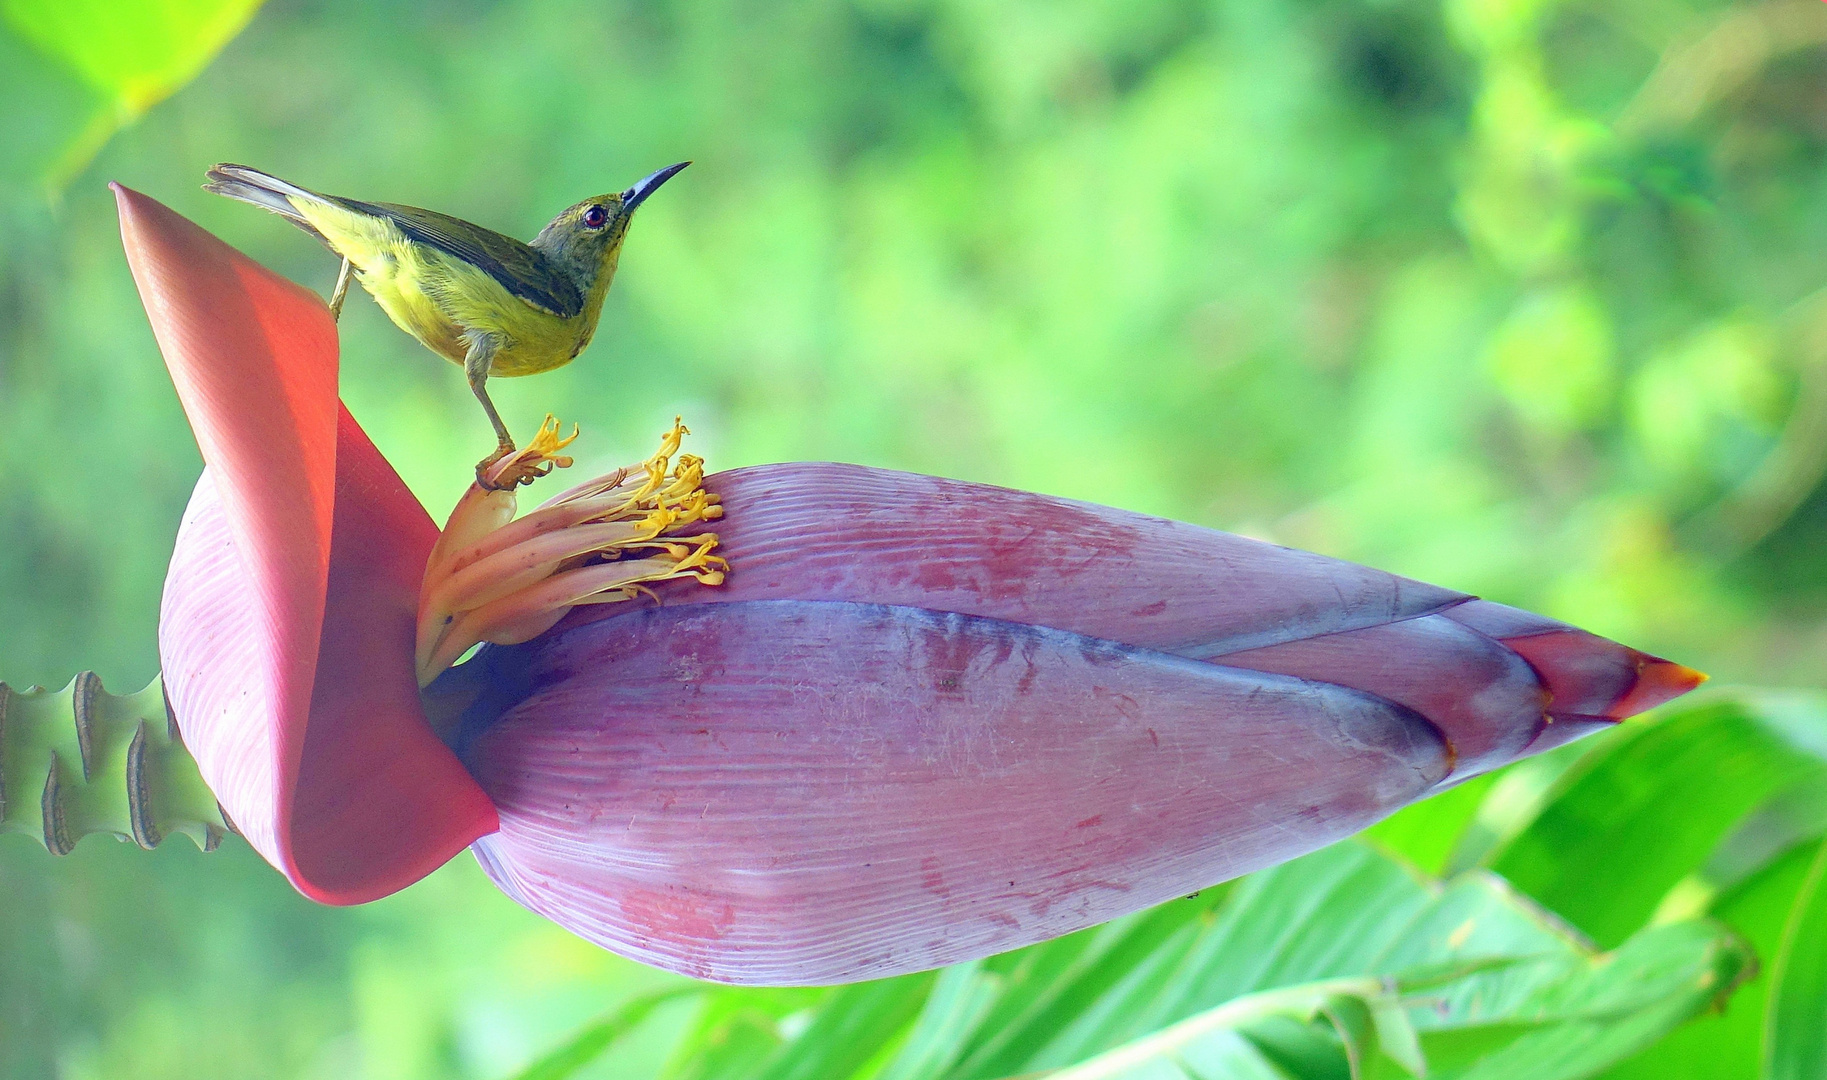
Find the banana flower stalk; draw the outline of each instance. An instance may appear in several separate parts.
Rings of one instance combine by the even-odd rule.
[[[555,424],[505,468],[501,492],[472,487],[441,534],[336,398],[336,331],[324,304],[145,196],[117,188],[130,264],[207,463],[176,545],[160,625],[162,676],[183,741],[235,827],[307,897],[356,904],[407,886],[467,846],[506,895],[607,949],[685,974],[734,983],[820,984],[880,977],[969,960],[1082,928],[1311,851],[1448,786],[1596,730],[1692,689],[1699,673],[1543,617],[1352,564],[1168,520],[1024,492],[850,465],[795,462],[706,475],[669,434],[658,455],[514,518],[514,484],[565,463]]]

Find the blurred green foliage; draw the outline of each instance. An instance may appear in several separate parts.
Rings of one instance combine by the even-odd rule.
[[[1313,548],[1549,613],[1747,684],[1813,686],[1826,656],[1827,263],[1827,8],[1813,0],[1727,5],[1706,0],[1302,0],[619,2],[277,0],[169,101],[251,8],[244,3],[6,1],[0,15],[0,521],[0,678],[60,685],[81,666],[122,687],[149,679],[163,563],[199,462],[125,269],[105,179],[156,195],[279,271],[328,291],[335,261],[296,229],[198,190],[203,168],[237,159],[331,192],[429,206],[528,237],[558,208],[687,156],[698,162],[642,211],[594,347],[569,368],[494,388],[516,432],[549,409],[584,426],[579,470],[636,458],[677,411],[714,467],[822,457],[926,471],[1107,502]],[[529,1064],[594,1018],[677,984],[597,951],[511,906],[463,859],[389,901],[349,912],[308,905],[240,843],[207,857],[176,843],[149,854],[92,841],[61,861],[15,836],[0,840],[0,1075],[27,1077],[498,1077]],[[1655,924],[1709,913],[1745,936],[1766,965],[1724,1013],[1690,1024],[1613,1075],[1736,1077],[1810,1065],[1764,1037],[1824,1015],[1819,707],[1763,698],[1635,726],[1457,789],[1378,828],[1380,840],[1432,872],[1495,867],[1608,949]],[[489,436],[456,372],[402,335],[359,294],[345,311],[343,383],[350,407],[436,515],[452,502]],[[668,998],[571,1076],[647,1076],[695,1032],[717,1030],[731,1061],[802,1031],[827,994]],[[925,1000],[888,998],[881,1026],[917,1022]]]
[[[794,1020],[765,1017],[774,992],[723,988],[702,991],[701,1022],[680,1040],[663,1076],[725,1080],[980,1080],[1056,1075],[1059,1080],[1317,1080],[1332,1077],[1526,1078],[1540,1080],[1586,1076],[1628,1056],[1731,992],[1752,968],[1747,945],[1717,922],[1692,919],[1644,930],[1613,952],[1599,956],[1567,928],[1483,870],[1442,885],[1361,844],[1348,841],[1242,880],[1038,946],[943,970],[831,990]],[[638,1038],[646,1016],[625,1008],[519,1075],[518,1080],[559,1080],[624,1038]]]
[[[36,175],[52,198],[90,162],[108,138],[187,82],[246,24],[261,0],[163,0],[157,3],[122,3],[117,0],[6,0],[0,7],[10,39],[6,57],[12,62],[8,104],[19,114],[30,103],[29,129],[40,138],[12,147],[4,167],[9,180]],[[78,125],[70,123],[85,110],[88,117]]]

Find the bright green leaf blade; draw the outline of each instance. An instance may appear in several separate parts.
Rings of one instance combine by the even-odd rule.
[[[1090,1046],[1092,1033],[1108,1039],[1123,1011],[1145,1017],[1129,1040],[1188,1017],[1201,989],[1212,1007],[1241,987],[1246,995],[1329,978],[1371,975],[1408,975],[1424,1005],[1408,1018],[1433,1041],[1452,1031],[1461,1049],[1477,1042],[1478,1055],[1489,1055],[1547,1026],[1565,1026],[1566,1053],[1580,1071],[1529,1075],[1585,1075],[1627,1055],[1704,1007],[1712,995],[1734,985],[1744,956],[1735,939],[1713,924],[1683,924],[1633,947],[1638,951],[1601,961],[1556,919],[1488,873],[1467,874],[1443,889],[1415,879],[1395,863],[1360,844],[1344,844],[1242,880],[1209,926],[1190,941],[1172,940],[1185,955],[1166,980],[1154,984],[1154,999],[1136,989],[1122,995],[1124,1009],[1110,1009],[1097,1025],[1078,1024],[1037,1046],[1028,1060],[1004,1054],[998,1073],[960,1075],[1013,1075],[1052,1068],[1111,1049],[1116,1042]],[[1624,996],[1633,985],[1594,980],[1594,971],[1650,969],[1646,956],[1674,965],[1675,973],[1640,980],[1641,998]],[[1611,1010],[1633,1021],[1616,1039],[1581,1029],[1595,1010]],[[1227,1068],[1255,1069],[1262,1065],[1226,1039],[1216,1044]],[[1290,1062],[1290,1054],[1253,1039],[1269,1064]],[[1515,1024],[1499,1038],[1477,1041],[1466,1031]],[[1714,984],[1705,996],[1692,988],[1709,960],[1717,965],[1704,976]]]
[[[1806,884],[1799,895],[1776,962],[1770,991],[1767,1080],[1812,1080],[1827,1075],[1827,846],[1822,847],[1814,860]]]
[[[1672,885],[1703,864],[1733,825],[1772,795],[1820,768],[1819,761],[1758,721],[1738,702],[1720,701],[1627,729],[1569,771],[1531,825],[1497,849],[1490,864],[1497,872],[1606,946],[1615,946],[1646,921]]]
[[[116,0],[5,0],[4,16],[25,38],[50,55],[62,60],[93,86],[109,95],[132,115],[138,115],[194,77],[250,20],[261,0],[150,0],[138,3],[121,3]]]
[[[1616,729],[1587,739],[1578,740],[1508,766],[1496,773],[1471,819],[1463,827],[1440,873],[1445,878],[1485,864],[1494,849],[1514,837],[1536,819],[1566,774],[1585,757],[1599,752],[1621,734]]]
[[[1224,1080],[1276,1070],[1305,1077],[1338,1072],[1311,1054],[1317,1039],[1304,1040],[1286,1022],[1307,1022],[1323,1011],[1370,1071],[1391,1076],[1386,1064],[1369,1065],[1368,1057],[1376,1052],[1414,1073],[1427,1055],[1427,1075],[1438,1080],[1498,1080],[1588,1076],[1634,1051],[1705,1008],[1736,986],[1751,961],[1745,946],[1721,926],[1694,922],[1647,930],[1612,955],[1547,958],[1529,966],[1548,973],[1502,1015],[1492,1014],[1484,983],[1512,978],[1515,972],[1481,971],[1467,976],[1448,998],[1410,1006],[1408,1016],[1416,1026],[1388,1024],[1370,1019],[1394,1007],[1381,979],[1334,980],[1249,994],[1048,1076],[1053,1080]],[[1388,1032],[1402,1032],[1403,1047],[1381,1046]],[[1250,1036],[1252,1026],[1275,1032],[1274,1036]],[[1416,1027],[1425,1030],[1417,1050],[1411,1040]]]
[[[686,987],[642,996],[626,1003],[602,1019],[588,1026],[563,1045],[551,1051],[515,1076],[515,1080],[565,1080],[597,1059],[619,1039],[640,1025],[658,1006],[693,992],[692,988]]]
[[[810,1020],[816,1005],[834,992],[825,988],[771,988],[705,987],[697,1016],[682,1036],[673,1054],[658,1075],[665,1080],[723,1080],[744,1075],[771,1058],[787,1040],[786,1032]]]
[[[851,1075],[882,1052],[919,1012],[936,981],[936,973],[927,972],[889,979],[840,987],[830,993],[816,1010],[809,1026],[752,1075],[759,1080],[830,1080]]]
[[[1244,1026],[1239,1033],[1268,1065],[1283,1075],[1301,1080],[1363,1080],[1352,1075],[1350,1058],[1335,1024],[1322,1024],[1287,1016],[1275,1016]]]
[[[1530,1080],[1586,1075],[1638,1049],[1736,985],[1738,964],[1702,971],[1716,954],[1743,952],[1729,932],[1710,923],[1680,923],[1650,931],[1614,956],[1601,957],[1558,920],[1488,872],[1472,872],[1443,887],[1364,843],[1346,842],[1241,880],[1228,891],[1176,902],[1093,930],[943,972],[830,990],[794,1016],[782,1012],[777,991],[718,988],[705,993],[714,1004],[690,1037],[697,1043],[665,1075],[674,1079],[975,1080],[1047,1073],[1095,1061],[1112,1076],[1326,1078],[1348,1068],[1345,1034],[1366,1079],[1416,1072],[1436,1045],[1469,1070],[1500,1054],[1533,1054],[1544,1062]],[[1357,997],[1362,1006],[1319,1014],[1341,994]],[[732,1037],[748,1038],[743,1056],[727,1052]],[[1526,1041],[1549,1030],[1559,1040]]]
[[[979,1025],[1002,993],[1003,978],[996,973],[985,971],[983,961],[974,961],[941,971],[907,1039],[888,1068],[881,1075],[880,1080],[931,1080],[946,1075],[965,1048],[964,1038]]]
[[[1403,809],[1368,829],[1361,835],[1431,875],[1443,873],[1466,828],[1473,822],[1483,801],[1498,777],[1498,773],[1487,773]]]
[[[1379,980],[1359,978],[1326,981],[1246,995],[1067,1068],[1048,1074],[1051,1080],[1203,1080],[1260,1075],[1263,1069],[1273,1067],[1241,1033],[1248,1026],[1280,1017],[1308,1021],[1334,997],[1365,997],[1383,993]]]
[[[1523,1009],[1498,1027],[1508,1041],[1482,1047],[1476,1060],[1457,1060],[1444,1040],[1422,1038],[1434,1080],[1501,1080],[1524,1078],[1589,1076],[1638,1051],[1730,994],[1755,967],[1745,942],[1716,924],[1699,921],[1644,930],[1614,953],[1588,960],[1581,974],[1549,989],[1535,1010]]]
[[[1653,922],[1677,921],[1706,914],[1713,903],[1799,848],[1809,847],[1827,831],[1827,769],[1774,796],[1745,818],[1720,842],[1705,864],[1676,883],[1662,899],[1652,917]]]
[[[1430,901],[1429,887],[1398,863],[1364,845],[1349,841],[1240,880],[1227,895],[1213,917],[1188,924],[1146,956],[1124,958],[1133,969],[1116,981],[1106,969],[1098,977],[1107,990],[1069,1015],[1051,1009],[1027,1018],[1017,1031],[987,1029],[963,1059],[956,1075],[962,1080],[978,1080],[1066,1066],[1242,995],[1261,990],[1371,972],[1378,955]]]
[[[1820,846],[1819,837],[1827,828],[1827,770],[1775,794],[1732,829],[1701,866],[1674,885],[1659,903],[1654,918],[1661,921],[1707,914],[1731,927],[1768,963],[1779,956],[1791,917]],[[1719,1077],[1759,1075],[1765,1062],[1765,1013],[1773,981],[1769,977],[1749,981],[1724,1010],[1701,1017],[1606,1074],[1606,1080],[1662,1080],[1671,1076]],[[1740,694],[1747,711],[1795,744],[1818,754],[1822,735],[1827,733],[1820,695],[1797,692]]]
[[[17,36],[77,75],[93,92],[98,103],[81,124],[64,134],[61,152],[48,169],[52,188],[59,188],[86,165],[114,133],[191,80],[249,21],[262,0],[151,0],[124,3],[112,0],[6,0],[0,12]]]
[[[1371,1014],[1374,1027],[1374,1049],[1400,1067],[1403,1072],[1416,1076],[1426,1075],[1427,1069],[1425,1057],[1420,1045],[1417,1031],[1407,1011],[1394,1001],[1379,999],[1372,1003]]]
[[[1231,892],[1229,884],[1088,930],[988,960],[988,968],[1004,978],[1004,992],[966,1046],[954,1074],[960,1077],[998,1076],[1033,1057],[1041,1046],[1062,1036],[1109,1046],[1123,1039],[1135,1024],[1148,1022],[1143,1014],[1158,1001],[1160,987],[1175,977],[1194,941],[1210,930],[1211,914]]]
[[[1704,1014],[1603,1075],[1606,1080],[1665,1080],[1673,1076],[1712,1077],[1751,1077],[1758,1074],[1763,1062],[1764,1018],[1770,981],[1769,977],[1750,979],[1721,1010]],[[1711,916],[1731,927],[1748,941],[1755,955],[1770,959],[1778,954],[1789,915],[1810,871],[1819,845],[1807,845],[1793,851],[1714,900]]]

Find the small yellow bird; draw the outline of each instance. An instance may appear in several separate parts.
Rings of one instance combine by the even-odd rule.
[[[489,375],[521,376],[556,368],[573,360],[591,341],[635,208],[690,162],[682,162],[654,172],[625,191],[588,199],[561,212],[530,244],[447,215],[408,206],[367,202],[317,193],[246,166],[223,163],[208,171],[207,190],[274,211],[316,237],[343,259],[330,307],[339,316],[351,272],[395,323],[433,351],[463,366],[470,386],[486,412],[498,438],[497,451],[478,465],[478,476],[516,447],[485,388]]]

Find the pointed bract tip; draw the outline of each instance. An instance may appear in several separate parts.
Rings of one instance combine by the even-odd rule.
[[[117,211],[122,221],[124,231],[138,214],[146,209],[148,204],[157,205],[155,200],[150,199],[140,192],[117,181],[110,181],[108,185],[116,200]]]
[[[115,185],[126,255],[155,336],[207,465],[174,546],[159,626],[160,655],[173,711],[201,773],[251,844],[307,896],[330,903],[366,902],[412,883],[497,825],[492,805],[428,726],[412,675],[412,627],[418,588],[438,530],[337,399],[337,326],[317,294],[268,270],[153,198]]]
[[[1622,720],[1675,699],[1693,690],[1709,679],[1706,674],[1683,665],[1641,653],[1635,680],[1617,699],[1605,714],[1609,719]]]

